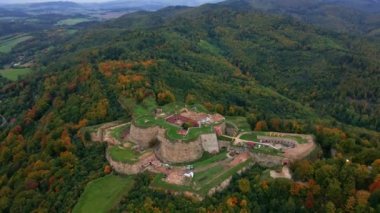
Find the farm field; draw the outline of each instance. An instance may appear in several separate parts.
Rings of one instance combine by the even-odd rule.
[[[19,69],[12,68],[8,69],[0,69],[0,75],[5,78],[10,79],[8,80],[15,81],[19,79],[19,78],[32,72],[33,71],[29,68],[21,68]]]
[[[66,19],[59,21],[56,25],[60,26],[64,25],[71,26],[81,23],[91,21],[90,19],[84,18],[69,18],[71,19]]]
[[[134,182],[132,176],[125,177],[121,176],[113,175],[110,175],[100,178],[89,183],[86,187],[78,202],[75,206],[73,210],[74,213],[91,212],[107,212],[115,205],[119,202],[123,195],[127,193],[133,186]]]
[[[3,53],[7,53],[11,52],[12,49],[18,44],[25,41],[33,37],[24,34],[20,34],[22,35],[8,36],[0,38],[0,52]]]

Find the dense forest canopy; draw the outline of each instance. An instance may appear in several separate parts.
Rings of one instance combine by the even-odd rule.
[[[179,211],[185,209],[189,212],[226,211],[242,211],[266,212],[281,209],[285,212],[323,212],[348,211],[367,212],[380,210],[380,133],[380,49],[379,34],[375,31],[380,27],[373,11],[351,7],[332,13],[346,22],[335,21],[343,30],[331,30],[332,25],[321,27],[326,22],[322,9],[332,12],[325,4],[319,4],[308,17],[291,7],[279,11],[268,3],[258,8],[259,1],[231,1],[194,8],[182,7],[171,7],[155,12],[138,12],[81,30],[74,34],[62,36],[51,31],[38,34],[35,38],[16,47],[11,54],[28,50],[35,55],[37,72],[21,81],[11,82],[0,77],[0,112],[7,120],[7,125],[0,130],[0,210],[6,212],[29,212],[33,211],[66,212],[72,209],[87,183],[105,174],[104,145],[88,145],[88,139],[79,131],[84,127],[110,121],[130,118],[132,110],[122,104],[126,99],[138,103],[148,97],[157,97],[157,102],[194,101],[204,104],[209,110],[228,115],[246,116],[252,129],[314,134],[323,151],[320,161],[297,161],[292,167],[295,182],[279,180],[271,182],[261,181],[258,175],[264,168],[256,167],[240,177],[235,177],[228,190],[202,202],[194,202],[182,197],[176,197],[148,189],[149,175],[137,177],[134,191],[115,207],[114,211]],[[341,15],[352,9],[361,17],[357,23]],[[302,8],[308,1],[289,1]],[[348,30],[355,26],[357,31]]]

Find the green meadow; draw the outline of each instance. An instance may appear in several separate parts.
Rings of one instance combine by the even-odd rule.
[[[123,195],[129,192],[128,191],[132,189],[134,181],[132,176],[124,177],[126,176],[109,175],[104,177],[100,178],[89,183],[86,187],[84,192],[81,196],[78,202],[73,209],[73,213],[88,213],[86,212],[97,213],[108,212],[113,206],[118,204]]]
[[[0,52],[3,53],[7,53],[11,52],[12,49],[18,44],[25,41],[33,37],[23,34],[20,35],[10,36],[0,38]]]
[[[69,18],[71,19],[66,19],[59,21],[56,25],[60,26],[64,25],[71,26],[81,23],[90,21],[89,19],[85,18]]]
[[[23,76],[28,74],[32,72],[33,71],[29,68],[11,68],[7,69],[0,69],[0,75],[3,77],[12,81],[16,81],[17,80]]]

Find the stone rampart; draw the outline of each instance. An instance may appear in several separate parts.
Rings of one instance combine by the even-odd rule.
[[[155,152],[157,156],[161,161],[171,163],[178,163],[189,162],[194,161],[202,157],[204,151],[202,145],[202,141],[201,143],[200,136],[197,140],[190,142],[173,141],[169,141],[164,135],[160,134],[159,134],[157,139],[161,142],[160,143],[159,147],[155,150]]]
[[[269,155],[260,153],[252,153],[251,155],[254,160],[254,162],[260,165],[261,166],[266,167],[270,167],[279,166],[283,164],[283,162],[286,162],[287,160],[288,159],[280,156]]]
[[[200,136],[200,138],[202,142],[202,146],[205,151],[211,153],[218,153],[219,151],[219,146],[218,141],[216,136],[217,135],[213,133],[211,134],[204,134]]]
[[[129,137],[129,140],[137,144],[142,148],[148,148],[151,142],[156,139],[158,133],[160,128],[158,126],[146,128],[141,128],[136,126],[132,123],[131,125]]]
[[[134,164],[129,164],[116,161],[114,161],[107,151],[106,153],[106,158],[110,164],[114,171],[118,172],[118,173],[131,175],[133,174],[137,174],[143,171],[143,167],[139,164],[138,163]]]

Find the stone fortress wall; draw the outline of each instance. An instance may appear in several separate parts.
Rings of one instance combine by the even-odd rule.
[[[275,137],[265,136],[259,136],[257,137],[261,143],[271,143],[275,145],[278,144],[280,144],[287,147],[294,148],[296,147],[297,141],[292,139],[284,138]]]
[[[160,129],[158,126],[146,128],[140,128],[136,126],[132,123],[130,128],[130,132],[129,139],[130,141],[135,143],[139,145],[140,147],[144,149],[149,147],[150,143],[157,138],[158,133]]]
[[[178,163],[189,162],[194,161],[202,157],[204,151],[200,137],[197,140],[189,142],[174,141],[174,142],[169,140],[164,136],[160,134],[157,138],[160,142],[159,147],[155,151],[156,155],[161,161],[169,163]]]
[[[170,141],[166,136],[166,130],[157,126],[156,127],[142,128],[135,126],[132,122],[130,129],[129,140],[139,145],[141,149],[145,149],[149,147],[151,142],[155,140],[159,141],[158,147],[156,148],[155,152],[158,158],[164,162],[171,163],[178,163],[189,162],[194,161],[202,157],[204,151],[211,153],[215,153],[219,152],[219,146],[217,138],[215,133],[205,134],[202,135],[195,140],[190,142],[174,141]],[[223,132],[225,129],[225,124],[223,123],[219,125]]]
[[[217,139],[216,134],[204,134],[200,136],[200,141],[201,139],[203,149],[207,152],[212,153],[218,153],[219,151],[219,144]]]

